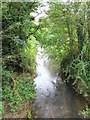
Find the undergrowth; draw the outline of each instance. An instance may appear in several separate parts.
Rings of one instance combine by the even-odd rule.
[[[65,82],[69,82],[73,87],[76,91],[77,93],[83,95],[87,101],[88,103],[88,108],[86,105],[86,109],[82,111],[82,114],[90,115],[90,62],[89,60],[85,61],[83,60],[85,59],[81,59],[78,57],[74,58],[76,59],[70,60],[72,61],[68,64],[67,65],[66,67],[62,68],[62,74],[63,74],[65,78]]]
[[[17,75],[16,73],[8,71],[9,70],[3,69],[2,74],[3,79],[2,81],[3,97],[2,95],[3,101],[7,100],[5,101],[10,101],[8,103],[10,107],[10,111],[13,112],[17,111],[19,110],[20,112],[21,107],[23,104],[24,103],[27,101],[33,102],[32,101],[34,100],[35,94],[34,89],[35,85],[34,85],[32,80],[33,78],[29,76],[30,77],[28,77],[24,75]]]

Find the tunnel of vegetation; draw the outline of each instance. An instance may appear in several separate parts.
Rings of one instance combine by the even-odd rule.
[[[10,3],[3,3],[1,4],[2,10],[2,33],[3,37],[2,42],[2,58],[3,62],[2,75],[3,80],[2,81],[2,95],[3,93],[2,99],[5,105],[7,102],[11,111],[14,112],[20,109],[16,109],[18,108],[22,108],[23,104],[27,101],[31,102],[34,98],[35,95],[33,81],[36,63],[35,64],[36,50],[36,45],[38,40],[42,45],[48,52],[49,56],[54,59],[55,59],[57,65],[60,66],[60,74],[63,80],[64,80],[73,86],[78,93],[83,95],[87,100],[89,105],[90,105],[90,10],[89,5],[90,7],[90,2],[82,3],[81,2],[67,3],[66,4],[55,2],[51,2],[49,11],[47,12],[48,16],[46,18],[40,19],[39,24],[40,25],[35,25],[34,23],[34,19],[30,14],[38,5],[39,4],[35,2],[23,3],[15,3],[8,2]],[[88,109],[88,113],[90,113],[89,107]]]

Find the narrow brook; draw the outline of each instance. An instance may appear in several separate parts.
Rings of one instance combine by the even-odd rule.
[[[76,95],[76,94],[73,89],[72,89],[62,81],[60,77],[57,75],[57,71],[54,64],[49,58],[48,60],[48,56],[47,54],[43,55],[43,53],[44,49],[40,47],[39,46],[36,58],[37,64],[36,73],[37,71],[37,76],[34,80],[34,81],[36,85],[36,98],[33,104],[33,111],[35,111],[35,118],[78,118],[80,117],[79,112],[84,109],[86,104],[84,100],[80,96]]]

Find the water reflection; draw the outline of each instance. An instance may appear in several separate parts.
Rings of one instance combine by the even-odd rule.
[[[56,81],[56,76],[52,74],[47,66],[49,62],[49,59],[47,54],[43,55],[41,54],[44,54],[44,49],[39,47],[38,50],[36,58],[37,64],[36,72],[37,72],[38,77],[36,77],[34,81],[36,82],[34,83],[38,86],[36,86],[38,91],[38,89],[41,89],[41,91],[44,90],[44,92],[48,92],[48,90],[51,91],[53,91],[53,86],[52,82],[53,80]]]

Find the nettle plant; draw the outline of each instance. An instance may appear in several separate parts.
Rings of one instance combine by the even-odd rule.
[[[89,86],[90,82],[90,77],[87,75],[89,74],[88,69],[89,64],[88,63],[83,61],[79,59],[75,59],[72,61],[71,62],[67,67],[68,68],[64,69],[64,73],[66,77],[65,81],[66,79],[67,82],[72,81],[73,81],[72,86],[73,84],[76,88],[77,86],[77,92],[78,90],[79,94],[84,94],[82,95],[87,96],[89,93],[89,88],[90,90]]]

